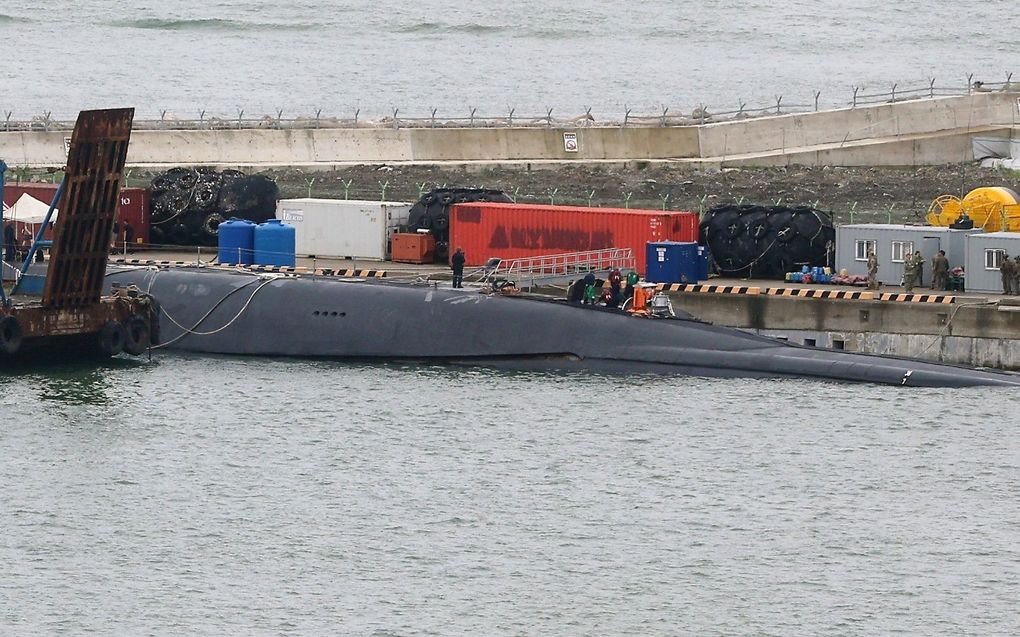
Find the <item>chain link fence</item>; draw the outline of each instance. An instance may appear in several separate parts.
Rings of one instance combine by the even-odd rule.
[[[195,118],[179,118],[168,110],[161,110],[157,118],[137,118],[133,128],[142,130],[301,129],[332,128],[464,128],[551,127],[668,127],[698,125],[715,122],[816,111],[820,110],[821,91],[814,91],[809,101],[797,102],[784,101],[784,95],[777,95],[774,102],[750,107],[741,101],[736,109],[724,110],[702,103],[690,111],[681,111],[665,104],[656,113],[639,113],[625,105],[623,113],[599,113],[598,119],[588,106],[581,115],[562,117],[550,107],[541,114],[520,114],[512,107],[499,114],[480,114],[472,107],[462,114],[442,113],[432,107],[426,115],[404,115],[398,107],[384,117],[364,118],[358,108],[347,114],[331,115],[321,108],[312,115],[293,116],[280,109],[271,115],[253,116],[242,108],[232,115],[212,114],[202,109]],[[886,89],[869,93],[864,86],[853,86],[851,95],[836,101],[835,105],[853,107],[910,100],[967,95],[975,92],[1020,91],[1020,82],[1013,82],[1010,72],[1002,82],[984,82],[969,74],[961,84],[938,85],[933,77],[923,84],[901,86],[895,82]],[[57,118],[49,111],[23,119],[24,115],[5,109],[0,131],[65,131],[73,129],[74,121]]]

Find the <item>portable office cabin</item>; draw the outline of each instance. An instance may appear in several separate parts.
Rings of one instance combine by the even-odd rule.
[[[293,226],[296,232],[296,250],[298,254],[321,257],[335,257],[385,259],[389,252],[389,237],[396,228],[407,223],[412,203],[392,202],[299,198],[279,200],[277,208],[276,218]]]
[[[887,285],[900,285],[903,277],[905,257],[915,251],[920,251],[924,260],[922,285],[931,285],[931,260],[941,250],[945,251],[951,267],[964,266],[966,259],[966,240],[968,235],[982,232],[978,229],[959,230],[942,227],[893,224],[851,224],[836,227],[836,271],[846,269],[848,274],[867,275],[867,252],[873,248],[879,261],[878,280]]]
[[[1020,254],[1020,232],[996,232],[975,234],[967,237],[966,246],[966,287],[968,291],[1002,293],[1001,274],[999,266],[1004,255],[1008,255],[1011,259]]]

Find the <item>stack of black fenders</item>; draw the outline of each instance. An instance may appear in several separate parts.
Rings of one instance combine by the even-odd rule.
[[[436,238],[436,257],[438,261],[446,261],[450,253],[449,238],[450,216],[450,206],[457,203],[482,202],[513,203],[512,199],[502,191],[486,189],[440,188],[431,191],[424,195],[410,210],[408,222],[411,231],[427,230]]]
[[[835,231],[829,214],[807,206],[790,207],[722,204],[712,207],[703,217],[700,224],[701,243],[708,245],[719,273],[725,276],[734,276],[768,278],[783,278],[786,272],[800,269],[804,266],[833,266]]]
[[[216,246],[219,224],[232,217],[247,219],[258,223],[274,217],[276,204],[280,195],[278,186],[270,178],[260,175],[248,176],[237,170],[225,170],[221,172],[206,168],[173,168],[153,178],[151,184],[151,244],[197,245]]]

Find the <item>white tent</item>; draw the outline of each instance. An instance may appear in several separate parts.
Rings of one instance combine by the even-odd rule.
[[[3,216],[5,221],[16,221],[33,225],[42,224],[49,209],[49,204],[43,202],[24,192],[12,207],[4,207]],[[53,215],[50,221],[55,221],[58,215],[58,210],[54,209]]]

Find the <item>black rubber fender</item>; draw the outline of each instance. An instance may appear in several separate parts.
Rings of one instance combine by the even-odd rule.
[[[436,230],[442,231],[449,227],[449,217],[444,214],[435,216],[432,220],[432,227]]]
[[[0,350],[6,354],[11,355],[15,354],[20,350],[23,340],[23,333],[20,323],[16,317],[8,315],[0,319]]]
[[[212,184],[202,184],[194,191],[193,200],[195,208],[202,211],[210,210],[217,203],[218,197],[218,190],[216,186]]]
[[[132,355],[136,356],[142,354],[150,346],[151,340],[151,332],[147,321],[142,317],[138,315],[132,315],[125,321],[124,326],[125,338],[123,346],[123,350]]]
[[[182,223],[177,223],[172,228],[170,232],[170,239],[173,244],[178,245],[189,245],[193,240],[193,234],[190,228],[186,225]]]
[[[111,320],[105,323],[98,333],[98,343],[101,353],[111,357],[120,354],[124,349],[126,342],[126,332],[124,327],[120,322]]]
[[[225,221],[223,215],[217,212],[215,212],[205,216],[200,227],[201,232],[207,236],[215,238],[218,237],[218,226]]]

